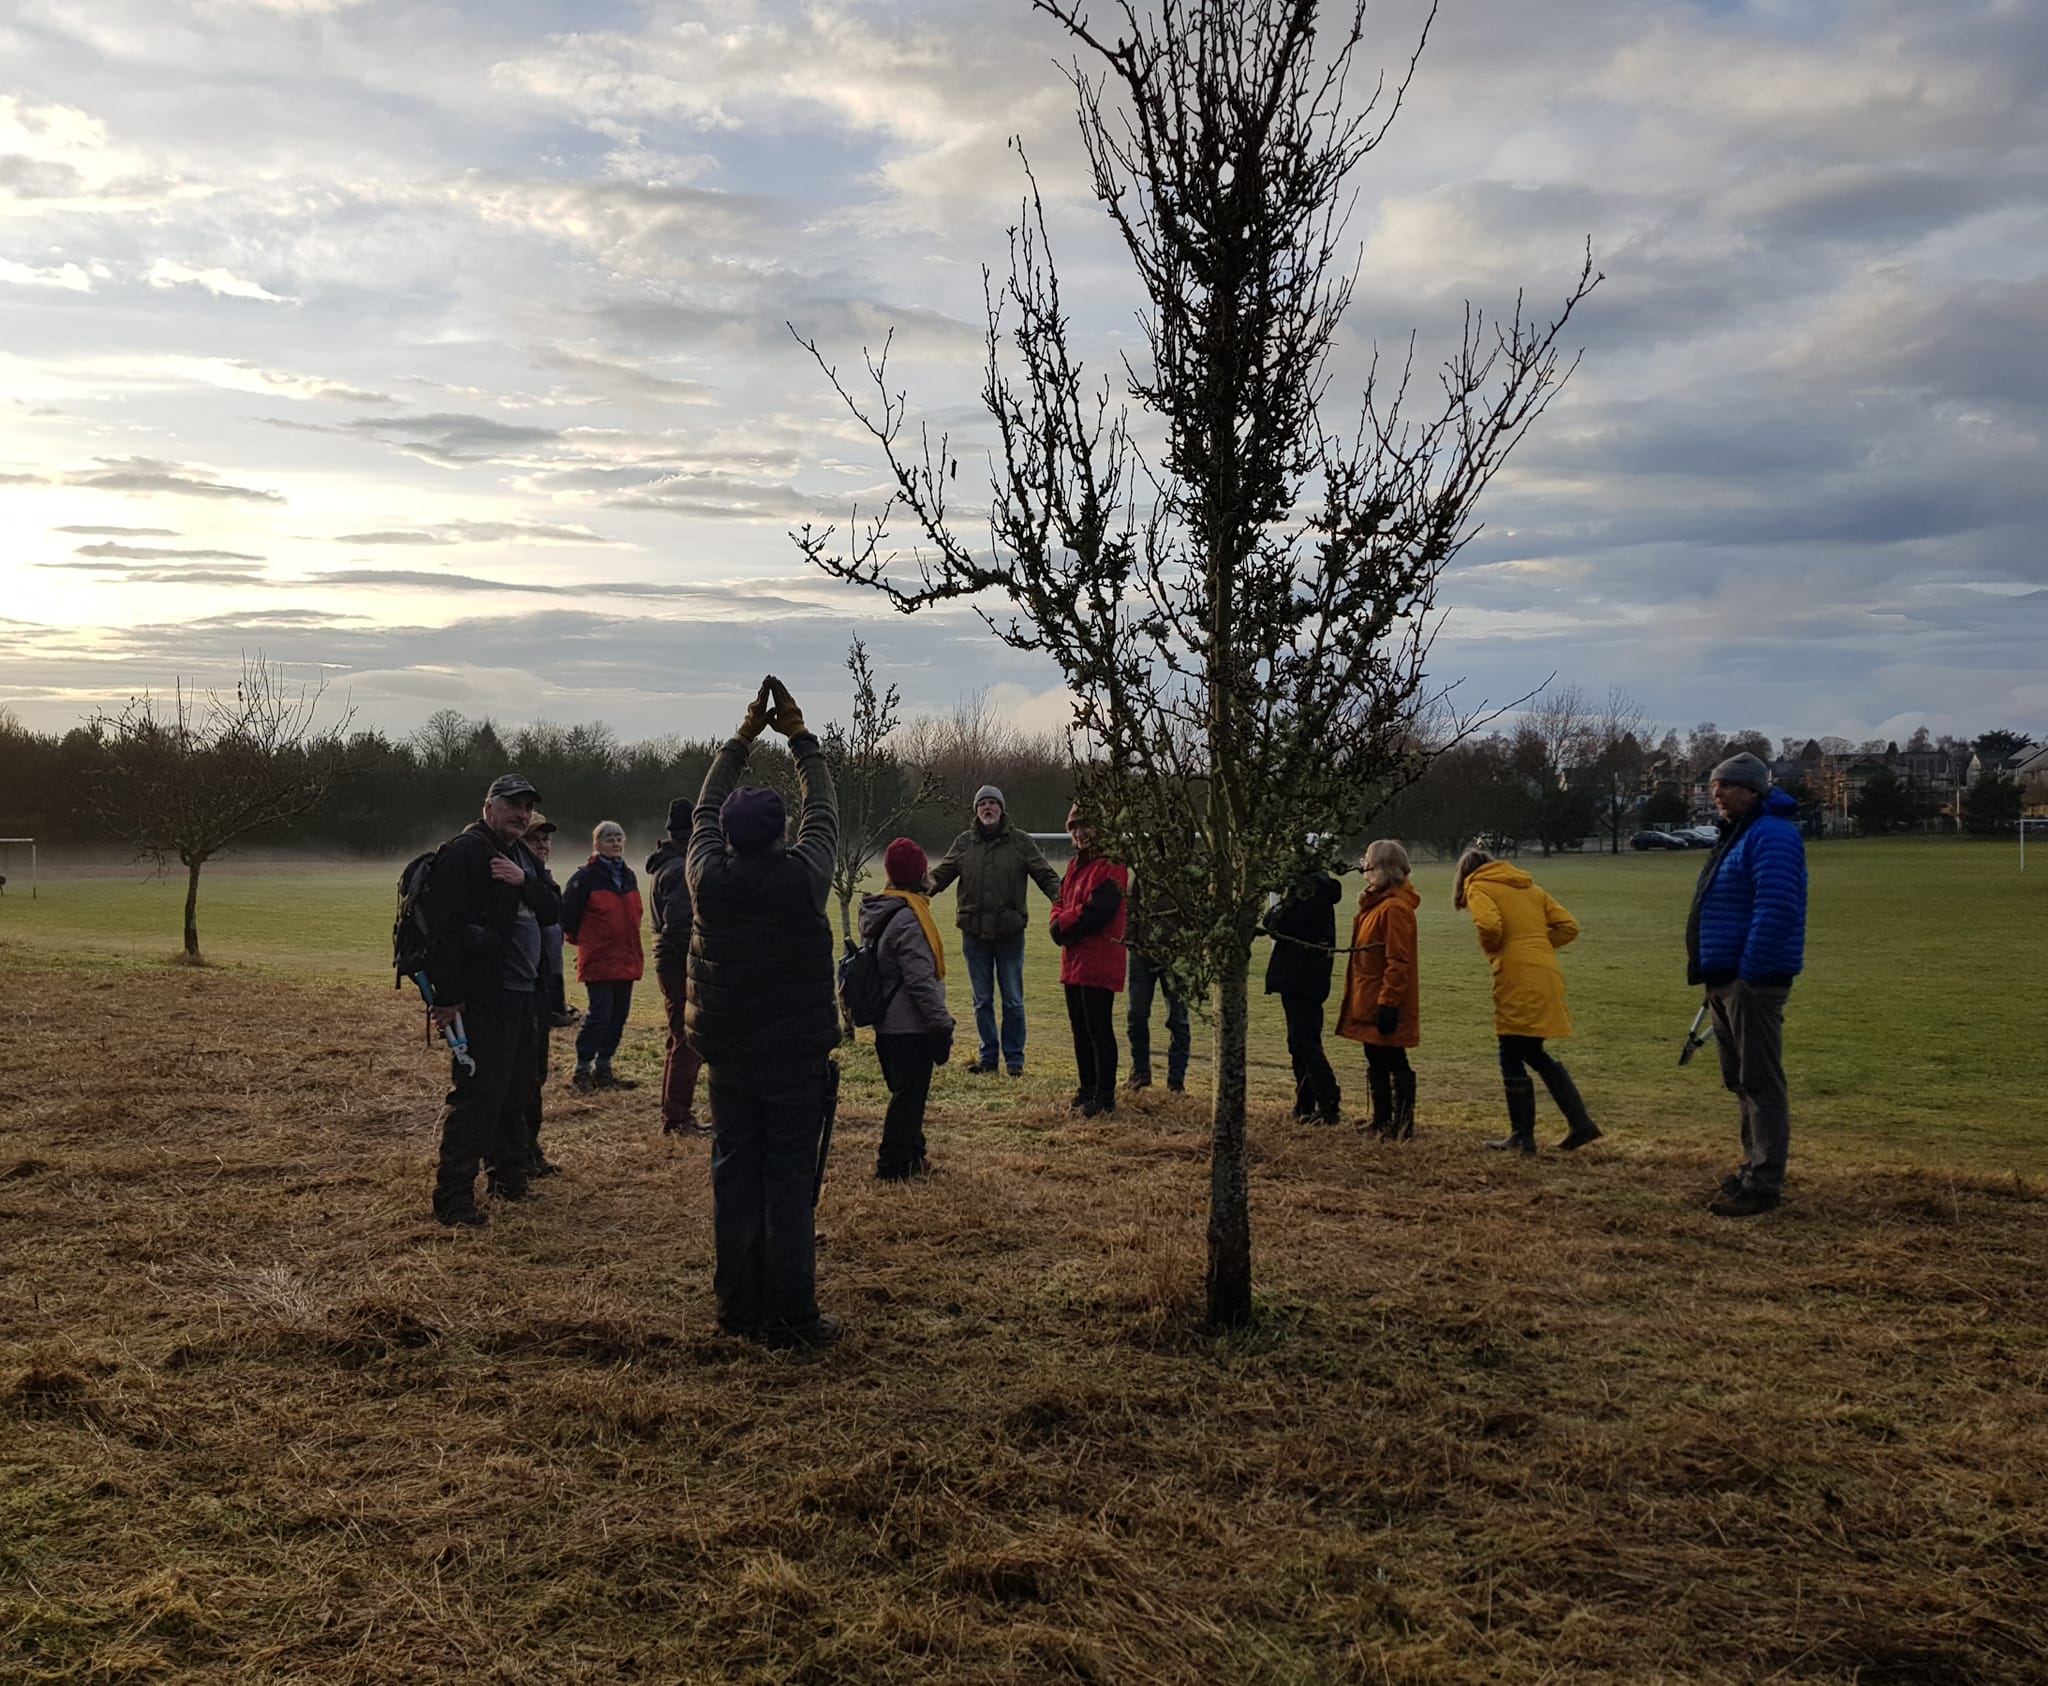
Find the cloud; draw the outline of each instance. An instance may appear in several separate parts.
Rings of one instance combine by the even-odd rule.
[[[99,526],[91,525],[66,525],[53,528],[52,531],[72,535],[122,538],[127,537],[172,537],[179,536],[176,530],[150,527]]]
[[[489,461],[520,460],[535,448],[554,443],[560,436],[557,430],[540,426],[509,424],[474,415],[452,413],[360,417],[341,424],[344,430],[364,434],[426,461],[450,465]]]
[[[62,483],[78,487],[129,493],[160,493],[204,499],[281,504],[286,500],[278,493],[195,477],[180,464],[142,457],[96,459],[100,467],[65,474]]]
[[[266,560],[260,556],[214,549],[170,549],[133,546],[110,541],[77,547],[75,554],[90,557],[133,560],[178,560],[257,563]]]
[[[434,529],[397,529],[338,535],[333,542],[350,544],[443,546],[464,543],[524,542],[547,545],[612,546],[619,543],[580,525],[514,521],[455,520]]]
[[[288,303],[293,301],[271,292],[259,284],[219,267],[199,269],[172,260],[159,258],[151,265],[146,277],[150,286],[158,288],[197,286],[216,296],[237,298],[269,303]]]
[[[37,268],[0,258],[0,283],[24,286],[39,286],[79,292],[91,292],[93,279],[78,264],[68,263],[50,268]]]

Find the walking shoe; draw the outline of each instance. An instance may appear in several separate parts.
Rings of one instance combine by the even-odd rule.
[[[1758,1215],[1775,1209],[1780,1203],[1780,1196],[1775,1192],[1756,1189],[1745,1185],[1733,1194],[1722,1194],[1710,1202],[1708,1209],[1713,1215],[1732,1218]]]
[[[509,1203],[522,1202],[532,1197],[532,1191],[524,1180],[514,1182],[496,1177],[487,1180],[486,1192],[492,1199]]]
[[[1007,1075],[1012,1078],[1021,1078],[1024,1074],[1024,1067],[1021,1065],[1015,1065],[1007,1068]]]
[[[551,1029],[569,1028],[580,1022],[582,1015],[580,1010],[572,1007],[559,1012],[553,1012],[548,1015],[548,1023]]]
[[[1138,1091],[1152,1086],[1152,1079],[1149,1071],[1134,1070],[1125,1080],[1124,1087],[1126,1091]]]
[[[1740,1170],[1723,1178],[1719,1185],[1719,1196],[1726,1198],[1731,1198],[1739,1194],[1745,1186],[1743,1174]]]
[[[975,1075],[994,1075],[999,1067],[993,1062],[985,1063],[978,1060],[966,1062],[965,1069],[968,1074]]]
[[[1181,1080],[1169,1079],[1166,1086],[1167,1092],[1173,1094],[1186,1094],[1185,1082]]]
[[[711,1127],[691,1119],[687,1119],[674,1123],[663,1123],[662,1135],[685,1137],[709,1137],[712,1133]]]
[[[571,1078],[571,1088],[579,1092],[589,1092],[599,1086],[590,1068],[578,1067]]]
[[[487,1214],[473,1204],[465,1206],[436,1211],[434,1215],[437,1222],[446,1227],[458,1227],[479,1228],[487,1226],[489,1220]]]
[[[526,1174],[529,1180],[551,1177],[561,1174],[561,1166],[537,1154],[527,1165]]]
[[[793,1327],[788,1325],[764,1326],[751,1337],[772,1350],[820,1349],[837,1343],[843,1335],[842,1320],[828,1314],[820,1314],[813,1325],[806,1327]]]
[[[618,1077],[609,1066],[598,1066],[594,1072],[593,1083],[595,1087],[605,1089],[633,1090],[641,1086],[638,1080]]]

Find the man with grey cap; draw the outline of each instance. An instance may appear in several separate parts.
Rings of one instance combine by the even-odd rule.
[[[1001,789],[985,784],[975,794],[973,826],[959,835],[931,872],[931,892],[935,895],[957,880],[956,917],[969,977],[978,1034],[978,1051],[972,1070],[983,1073],[997,1072],[999,1049],[1003,1068],[1016,1077],[1023,1073],[1026,1032],[1023,987],[1023,964],[1029,883],[1036,883],[1049,900],[1057,900],[1061,881],[1034,839],[1010,826]],[[1002,1010],[999,1040],[995,1001],[999,991]]]
[[[529,1121],[537,1106],[545,1001],[542,989],[543,929],[559,922],[560,898],[552,880],[522,841],[532,822],[539,792],[520,774],[504,774],[489,786],[480,819],[438,849],[425,895],[428,979],[432,990],[432,1018],[438,1029],[463,1016],[473,1070],[451,1060],[452,1083],[443,1115],[433,1214],[445,1226],[478,1227],[487,1221],[475,1200],[475,1176],[482,1163],[491,1195],[506,1202],[524,1199],[528,1192]]]
[[[1739,1099],[1744,1163],[1724,1181],[1708,1208],[1718,1216],[1747,1218],[1779,1205],[1789,1149],[1789,1096],[1783,1061],[1783,1018],[1792,983],[1802,968],[1807,891],[1806,865],[1793,797],[1772,785],[1768,767],[1753,754],[1740,753],[1717,764],[1711,774],[1711,796],[1721,816],[1719,840],[1699,876],[1687,924],[1688,982],[1704,987],[1716,1032],[1724,1085]]]
[[[818,1146],[835,1075],[830,1056],[840,1040],[832,931],[825,911],[837,834],[836,797],[821,747],[787,688],[773,676],[764,680],[733,739],[723,747],[706,776],[693,811],[686,866],[692,913],[684,1035],[702,1060],[713,1130],[711,1159],[718,1322],[726,1332],[776,1348],[822,1347],[839,1338],[839,1321],[821,1314],[816,1301],[813,1215]],[[784,800],[773,788],[738,785],[756,738],[770,725],[787,737],[802,807],[797,838],[787,843]]]

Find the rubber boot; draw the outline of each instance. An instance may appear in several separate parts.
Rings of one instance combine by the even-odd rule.
[[[1537,1151],[1534,1135],[1535,1097],[1533,1080],[1525,1075],[1518,1078],[1505,1080],[1505,1095],[1511,1133],[1505,1138],[1487,1143],[1488,1148],[1497,1151],[1511,1151],[1532,1155]]]
[[[1341,1123],[1341,1087],[1332,1083],[1320,1102],[1314,1115],[1316,1123],[1323,1126],[1335,1126]]]
[[[1394,1096],[1393,1115],[1388,1134],[1389,1140],[1413,1140],[1415,1123],[1416,1075],[1411,1067],[1392,1072]]]
[[[1591,1119],[1584,1102],[1568,1071],[1561,1062],[1554,1062],[1544,1076],[1546,1087],[1569,1127],[1568,1135],[1557,1144],[1560,1151],[1571,1151],[1600,1138],[1603,1133]]]
[[[1392,1073],[1378,1066],[1368,1066],[1368,1081],[1371,1098],[1371,1118],[1364,1127],[1366,1135],[1376,1137],[1389,1137],[1393,1121],[1393,1098]]]

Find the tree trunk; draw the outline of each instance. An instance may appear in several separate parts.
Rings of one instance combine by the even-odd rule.
[[[184,951],[188,958],[196,962],[201,958],[196,922],[196,910],[198,887],[202,861],[194,860],[188,863],[188,885],[184,908]]]
[[[1226,968],[1215,986],[1216,1014],[1210,1209],[1208,1231],[1207,1314],[1212,1327],[1242,1327],[1252,1317],[1252,1273],[1247,1171],[1245,1160],[1249,999],[1248,956]]]

